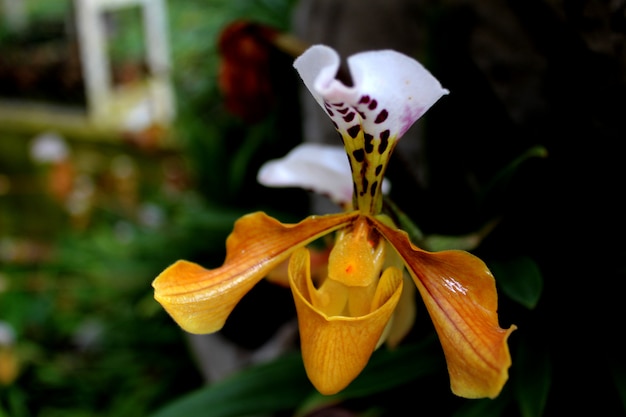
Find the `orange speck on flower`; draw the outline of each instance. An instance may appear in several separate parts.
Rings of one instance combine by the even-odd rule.
[[[8,347],[0,346],[0,386],[7,386],[12,384],[19,375],[20,371],[20,365],[14,348]]]

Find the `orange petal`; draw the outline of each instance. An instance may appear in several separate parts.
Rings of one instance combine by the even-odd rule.
[[[253,286],[296,249],[301,246],[305,245],[319,237],[347,224],[356,217],[356,213],[346,213],[321,216],[311,216],[297,224],[285,225],[261,212],[242,216],[235,224],[233,230],[226,242],[227,255],[224,264],[218,268],[209,270],[188,261],[178,261],[163,271],[152,283],[155,290],[155,298],[183,329],[191,333],[212,333],[222,328],[228,316],[238,302]]]
[[[460,251],[426,252],[413,245],[405,232],[389,227],[374,219],[377,229],[395,248],[403,259],[419,290],[435,326],[445,354],[451,381],[451,389],[457,395],[467,398],[496,398],[507,380],[511,360],[507,343],[507,338],[516,327],[512,326],[508,329],[499,328],[497,312],[497,295],[494,278],[485,264],[478,258],[466,252]]]
[[[309,301],[309,292],[308,283],[311,279],[309,269],[309,255],[307,249],[300,249],[293,254],[289,266],[291,285],[298,316],[303,359],[308,377],[319,392],[326,395],[331,395],[340,391],[352,382],[364,368],[376,346],[394,310],[402,292],[402,274],[397,268],[389,268],[381,278],[383,287],[376,302],[381,305],[369,314],[357,317],[335,316],[327,316],[313,306]]]

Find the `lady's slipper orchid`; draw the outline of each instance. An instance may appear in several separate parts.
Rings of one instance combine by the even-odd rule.
[[[391,152],[404,132],[447,92],[421,64],[405,55],[389,50],[359,53],[348,58],[353,85],[349,87],[335,79],[339,66],[339,57],[333,49],[319,45],[310,48],[295,61],[294,65],[309,90],[332,120],[343,141],[352,175],[353,199],[351,209],[341,213],[309,217],[296,224],[283,224],[259,211],[238,219],[226,243],[227,255],[222,267],[210,270],[182,259],[164,270],[154,281],[155,297],[184,330],[194,333],[208,333],[218,331],[240,299],[258,282],[285,260],[289,259],[288,276],[297,311],[304,364],[310,380],[322,394],[333,394],[345,388],[364,368],[374,350],[389,337],[404,286],[403,270],[407,271],[422,297],[439,336],[447,362],[453,393],[467,398],[496,397],[506,382],[511,361],[506,339],[516,326],[504,330],[498,326],[497,295],[493,276],[481,260],[465,251],[427,252],[415,246],[404,231],[398,229],[382,211],[382,181]],[[313,281],[307,244],[334,231],[336,236],[328,261],[326,278],[320,282]]]

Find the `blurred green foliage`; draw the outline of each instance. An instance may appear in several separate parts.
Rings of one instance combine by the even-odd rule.
[[[235,219],[261,203],[251,194],[246,197],[242,190],[256,184],[256,166],[269,157],[257,150],[265,141],[275,142],[270,124],[256,126],[251,134],[240,120],[224,111],[215,80],[218,63],[216,41],[223,26],[237,18],[254,17],[284,28],[289,14],[290,1],[214,1],[169,2],[169,26],[178,115],[172,134],[177,138],[179,149],[147,153],[127,143],[86,143],[66,137],[78,168],[87,173],[97,199],[84,225],[78,228],[64,206],[47,194],[46,182],[49,169],[32,161],[28,152],[32,136],[13,132],[0,132],[0,169],[7,188],[0,196],[0,321],[9,324],[16,335],[10,351],[19,365],[17,380],[0,383],[0,417],[143,416],[204,383],[188,350],[185,336],[153,299],[150,282],[168,264],[181,257],[200,258],[215,265],[223,260],[224,241]],[[31,20],[66,20],[69,2],[28,2]],[[123,57],[133,57],[142,45],[138,30],[132,30],[111,46]],[[119,161],[128,164],[135,177],[127,194],[111,180],[113,167]],[[169,169],[173,164],[179,184],[168,184]],[[304,210],[305,196],[299,192],[295,198]],[[268,151],[273,158],[289,144]],[[231,136],[231,146],[225,146],[227,136]]]

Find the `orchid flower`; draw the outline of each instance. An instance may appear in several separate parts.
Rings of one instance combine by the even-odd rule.
[[[181,259],[163,271],[154,281],[155,297],[182,328],[190,333],[210,333],[220,330],[231,312],[250,289],[287,259],[289,282],[297,311],[303,360],[308,377],[320,393],[329,395],[341,391],[363,370],[375,349],[390,336],[405,284],[402,271],[407,271],[423,300],[440,340],[446,360],[453,393],[466,398],[497,397],[506,381],[511,363],[507,340],[515,325],[503,330],[498,324],[497,295],[494,278],[484,262],[470,253],[457,250],[429,252],[414,245],[405,231],[399,229],[382,211],[382,182],[389,158],[399,139],[436,101],[448,92],[419,62],[398,52],[386,50],[359,53],[347,59],[353,86],[347,86],[335,78],[341,61],[335,50],[315,44],[293,62],[305,85],[330,118],[342,139],[351,173],[353,190],[351,207],[340,213],[310,216],[295,224],[284,224],[262,212],[248,214],[238,220],[226,242],[226,259],[221,267],[209,269]],[[312,280],[308,244],[331,233],[336,238],[328,256],[327,275],[321,282]]]

